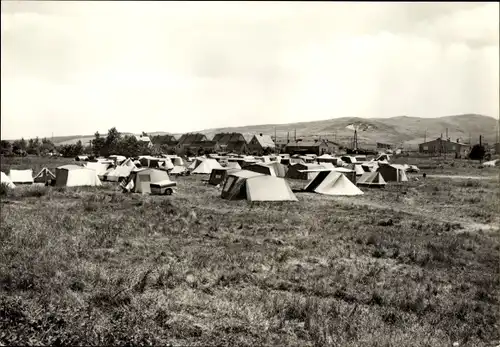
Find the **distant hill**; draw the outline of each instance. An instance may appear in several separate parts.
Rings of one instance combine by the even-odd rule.
[[[353,135],[355,126],[358,130],[358,142],[362,145],[371,146],[378,142],[396,144],[415,145],[424,141],[425,136],[427,140],[438,138],[441,134],[446,137],[446,129],[448,129],[448,136],[455,141],[459,138],[461,142],[469,142],[469,133],[473,143],[477,143],[480,134],[482,134],[485,142],[491,143],[495,142],[498,120],[491,117],[475,114],[458,115],[434,118],[422,118],[402,116],[389,118],[367,118],[347,117],[318,121],[283,124],[270,124],[208,129],[199,131],[211,139],[217,132],[238,132],[247,135],[259,133],[273,135],[276,129],[277,138],[286,139],[288,133],[292,140],[296,129],[297,137],[307,139],[321,137],[330,139],[340,143],[348,143]],[[77,135],[73,136],[54,137],[54,144],[74,144],[79,140],[85,144],[92,139],[94,135]],[[169,134],[168,132],[158,131],[147,133],[151,136]],[[177,138],[182,134],[174,134]]]
[[[473,143],[478,142],[478,138],[481,133],[486,142],[493,143],[496,138],[496,131],[499,121],[491,117],[474,114],[465,114],[461,115],[434,118],[421,118],[404,116],[388,118],[368,118],[346,117],[320,121],[283,124],[272,124],[225,128],[209,129],[201,131],[209,137],[219,132],[238,132],[246,134],[262,133],[273,134],[276,128],[277,138],[286,138],[288,132],[291,139],[296,129],[297,138],[313,138],[318,137],[334,139],[338,142],[349,142],[354,133],[354,128],[358,128],[358,142],[362,144],[374,144],[378,142],[413,145],[423,142],[425,138],[429,140],[437,138],[442,134],[446,137],[446,129],[448,129],[448,137],[455,141],[459,138],[461,142],[469,142],[469,133]]]

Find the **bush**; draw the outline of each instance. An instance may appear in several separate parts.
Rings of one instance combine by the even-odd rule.
[[[469,158],[473,160],[483,160],[485,156],[486,152],[484,146],[477,144],[473,146],[469,154]]]
[[[0,186],[0,196],[2,196],[3,197],[8,195],[11,189],[6,183],[1,183]]]

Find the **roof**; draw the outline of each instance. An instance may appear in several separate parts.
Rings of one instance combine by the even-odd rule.
[[[218,144],[216,143],[218,142],[205,140],[206,141],[195,141],[191,143],[186,143],[189,147],[206,148],[213,148]]]
[[[178,142],[179,145],[187,145],[191,144],[195,142],[206,141],[207,139],[206,135],[199,133],[186,133],[188,134],[183,134],[180,138]]]
[[[241,170],[230,173],[230,176],[234,176],[242,178],[248,178],[260,176],[264,176],[264,174],[263,174],[248,170]]]
[[[275,146],[275,144],[271,137],[272,136],[266,135],[256,134],[254,136],[261,146],[261,147],[266,148],[274,148]]]
[[[437,139],[425,142],[420,144],[420,145],[424,145],[436,142],[440,142],[439,141],[448,143],[456,145],[464,146],[468,147],[470,146],[469,144],[461,143],[453,141],[448,141],[444,139],[438,138]]]
[[[212,140],[216,142],[220,145],[227,145],[231,143],[238,143],[245,142],[245,140],[244,136],[240,133],[232,132],[234,133],[220,133],[216,134]]]
[[[324,142],[320,141],[292,141],[285,146],[288,147],[298,147],[302,148],[307,147],[318,147]]]
[[[136,135],[135,136],[136,140],[138,141],[147,142],[151,142],[150,138],[148,136]]]

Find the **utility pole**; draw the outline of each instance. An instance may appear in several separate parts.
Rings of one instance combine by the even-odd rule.
[[[424,133],[424,144],[426,142],[426,138],[427,128]]]
[[[287,133],[287,145],[289,142],[289,130]]]
[[[448,140],[448,128],[446,128],[446,140]]]
[[[295,143],[297,140],[297,133],[295,128],[294,130],[295,130],[294,137]]]

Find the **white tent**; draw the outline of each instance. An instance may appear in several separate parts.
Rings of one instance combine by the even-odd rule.
[[[10,188],[15,188],[15,185],[10,179],[4,172],[1,172],[0,182],[3,184],[7,185]]]
[[[101,186],[102,184],[95,170],[84,167],[73,165],[67,165],[56,168],[56,186],[66,186],[70,187],[77,186]]]
[[[220,169],[223,167],[214,159],[205,159],[194,169],[192,173],[195,174],[209,174],[211,173],[213,169]]]
[[[170,181],[169,174],[165,171],[156,169],[148,168],[143,168],[145,169],[134,170],[130,175],[127,181],[122,183],[122,187],[129,191],[137,193],[151,193],[151,183],[157,183],[165,181]]]
[[[32,184],[34,183],[33,176],[33,172],[31,169],[23,170],[17,170],[11,169],[9,173],[9,177],[11,181],[15,184]]]
[[[315,192],[320,194],[329,195],[340,195],[349,196],[360,195],[364,194],[358,187],[349,180],[346,176],[339,172],[333,171],[322,171],[305,187],[305,191],[311,192]]]
[[[267,176],[258,176],[246,179],[246,188],[247,200],[252,201],[298,201],[287,182],[284,178],[271,176],[265,175]]]
[[[108,170],[109,164],[105,163],[97,162],[87,162],[85,165],[86,168],[95,170],[98,176],[103,176],[106,172]]]
[[[119,181],[128,177],[133,170],[137,168],[133,161],[130,158],[126,160],[120,165],[106,173],[103,177],[105,180],[115,182]]]
[[[246,199],[250,201],[297,201],[296,197],[293,193],[285,179],[245,170],[235,170],[230,173],[228,172],[226,179],[224,181],[221,196],[224,199],[233,200],[242,199]]]
[[[170,172],[170,174],[181,174],[187,171],[186,167],[184,166],[180,166],[176,165]]]

